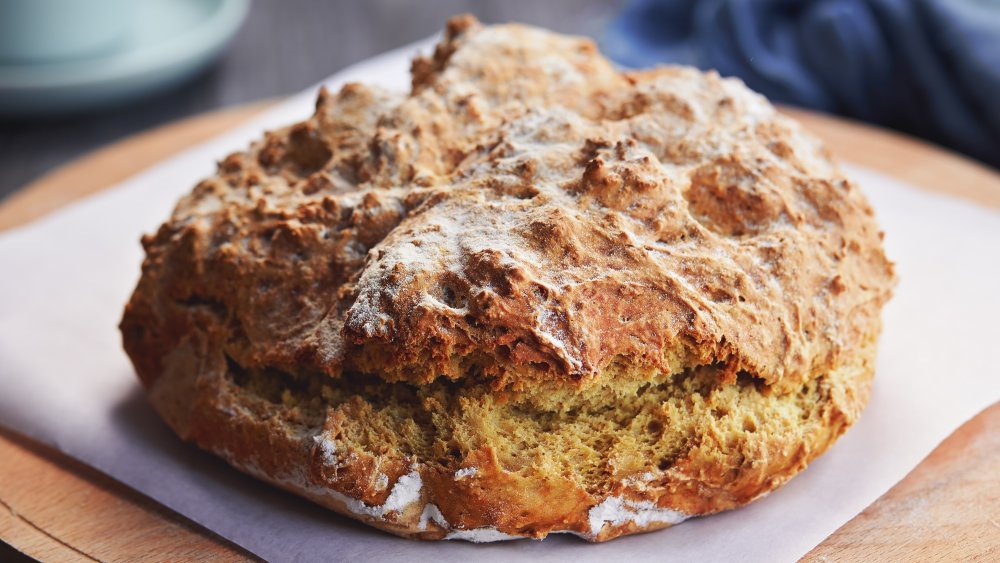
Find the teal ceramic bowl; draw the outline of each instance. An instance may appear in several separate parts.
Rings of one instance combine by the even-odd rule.
[[[217,57],[245,20],[250,0],[140,0],[128,2],[123,31],[109,45],[87,56],[58,58],[48,55],[31,60],[30,56],[0,58],[0,116],[9,118],[62,115],[114,105],[173,85],[195,74]]]

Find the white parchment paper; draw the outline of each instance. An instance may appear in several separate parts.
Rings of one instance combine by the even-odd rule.
[[[170,159],[116,187],[0,237],[0,424],[51,445],[87,463],[266,559],[313,561],[376,559],[386,562],[428,559],[489,561],[525,557],[535,560],[607,561],[612,560],[789,561],[801,556],[896,483],[958,425],[1000,398],[1000,376],[994,354],[1000,341],[1000,213],[923,191],[867,170],[847,166],[872,200],[886,235],[887,254],[897,262],[901,284],[884,313],[885,324],[871,402],[860,422],[825,455],[779,491],[743,509],[687,522],[669,530],[592,545],[568,536],[484,545],[455,542],[419,543],[378,532],[246,477],[213,457],[179,441],[147,406],[121,345],[116,323],[137,278],[142,256],[138,238],[166,219],[176,199],[213,170],[215,161],[259,136],[262,130],[307,117],[311,111],[316,89],[310,89],[241,127]],[[410,55],[427,41],[353,66],[326,81],[332,88],[352,79],[405,89]]]

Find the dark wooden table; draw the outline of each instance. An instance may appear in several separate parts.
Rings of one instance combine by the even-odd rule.
[[[87,152],[144,129],[217,108],[295,93],[352,63],[435,33],[449,16],[465,12],[473,13],[485,22],[520,21],[544,26],[558,31],[597,36],[623,2],[614,0],[425,0],[410,2],[403,0],[255,0],[246,23],[220,61],[198,77],[170,90],[131,104],[93,114],[55,120],[26,120],[0,121],[0,200],[6,197],[34,179]]]

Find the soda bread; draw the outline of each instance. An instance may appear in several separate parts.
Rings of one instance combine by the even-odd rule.
[[[670,526],[687,518],[738,507],[780,486],[830,446],[858,417],[868,398],[881,314],[895,279],[870,207],[858,187],[844,177],[817,140],[737,81],[679,66],[620,73],[589,42],[519,25],[484,27],[470,17],[453,18],[433,55],[413,61],[411,91],[402,95],[355,83],[319,96],[315,114],[220,162],[217,175],[198,184],[157,232],[142,239],[148,257],[121,324],[124,345],[156,409],[177,433],[250,474],[389,532],[414,538],[489,541],[567,532],[594,541]]]

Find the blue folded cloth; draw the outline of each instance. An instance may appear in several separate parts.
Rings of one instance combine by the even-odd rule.
[[[748,86],[777,101],[850,116],[924,137],[1000,167],[1000,3],[996,0],[637,0],[630,2],[604,33],[603,50],[625,66],[645,67],[664,62],[687,64],[742,78]]]

